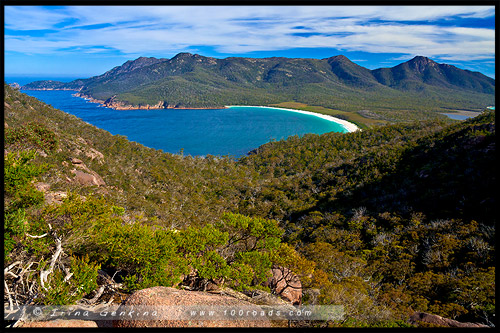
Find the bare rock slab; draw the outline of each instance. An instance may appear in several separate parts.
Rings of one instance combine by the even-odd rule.
[[[466,322],[461,322],[451,319],[442,317],[438,315],[431,314],[422,312],[415,312],[410,318],[409,323],[421,326],[423,322],[425,327],[425,324],[429,324],[435,327],[454,327],[475,328],[488,328],[488,326],[483,324]]]
[[[175,319],[176,313],[169,312],[168,315],[162,316],[161,309],[169,308],[177,308],[197,306],[209,306],[215,309],[226,307],[243,308],[259,308],[254,304],[228,296],[198,291],[189,291],[166,287],[153,287],[135,292],[127,299],[122,303],[121,308],[125,309],[133,306],[140,311],[141,306],[144,308],[158,308],[158,317],[153,320],[127,320],[125,316],[123,319],[113,321],[113,327],[133,327],[137,328],[142,327],[271,327],[271,321],[267,319],[257,319],[212,320],[196,319],[186,319],[179,314],[179,319]],[[117,312],[121,311],[120,307]]]
[[[81,320],[68,320],[56,319],[58,320],[44,321],[39,321],[25,322],[19,327],[24,328],[76,328],[99,327],[95,321]]]
[[[105,183],[103,179],[99,175],[95,173],[91,174],[83,172],[79,170],[72,170],[71,172],[75,175],[73,180],[80,184],[86,186],[90,186],[94,185],[101,186],[105,185]]]

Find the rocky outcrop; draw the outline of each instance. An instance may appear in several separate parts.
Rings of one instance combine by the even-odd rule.
[[[92,160],[96,159],[102,164],[104,161],[104,155],[100,152],[93,148],[91,148],[87,151],[85,151],[85,155]]]
[[[296,308],[285,300],[274,294],[261,290],[254,290],[248,291],[244,293],[249,297],[250,302],[258,305],[277,306],[287,309],[292,310]]]
[[[88,146],[91,144],[84,139],[79,136],[76,140],[77,145],[78,143],[78,148],[74,148],[72,151],[73,155],[84,156],[92,160],[97,160],[100,164],[104,164],[104,154],[93,148]],[[83,161],[76,158],[71,158],[72,165],[84,165]]]
[[[48,156],[46,152],[45,154],[45,151],[41,149],[36,149],[36,151],[38,155],[39,156],[43,157],[47,157]]]
[[[8,85],[10,86],[14,89],[18,90],[22,87],[17,83],[15,82]]]
[[[45,195],[45,200],[47,204],[62,204],[64,199],[67,197],[67,193],[63,191],[57,191],[53,192],[47,192]]]
[[[80,97],[92,103],[95,103],[100,104],[104,106],[105,101],[103,100],[96,99],[88,95],[84,94],[80,92],[76,92],[78,93],[73,94],[73,96],[78,97]]]
[[[95,173],[91,174],[86,173],[82,171],[74,169],[74,170],[70,171],[76,176],[74,176],[73,181],[85,186],[90,186],[94,185],[101,186],[105,185],[104,181],[99,175]]]
[[[71,160],[72,164],[77,165],[82,165],[84,164],[83,161],[80,160],[76,158],[72,158]]]
[[[44,321],[38,321],[26,322],[19,326],[21,328],[76,328],[99,327],[95,321],[81,320],[68,320],[56,319],[58,320]]]
[[[488,326],[483,324],[466,322],[460,322],[452,319],[444,318],[438,315],[431,314],[420,312],[416,312],[410,316],[409,322],[414,325],[426,327],[453,327],[476,328],[488,328]]]
[[[111,97],[106,100],[101,100],[93,98],[93,97],[79,92],[74,94],[74,96],[83,98],[90,102],[94,103],[101,104],[101,106],[111,108],[117,110],[139,110],[162,109],[211,109],[215,108],[220,109],[226,109],[227,107],[222,105],[218,106],[208,107],[186,107],[179,104],[172,104],[166,101],[159,101],[155,104],[147,104],[131,105],[117,99],[116,95]]]
[[[158,101],[155,105],[145,104],[134,105],[126,104],[125,102],[117,100],[116,97],[117,96],[113,96],[102,103],[101,103],[103,106],[118,110],[144,109],[146,110],[153,109],[163,109],[168,107],[168,103],[162,102],[164,101]]]
[[[38,182],[34,184],[34,185],[37,190],[42,192],[44,193],[44,197],[46,204],[50,205],[51,204],[61,204],[66,196],[67,198],[67,193],[63,191],[50,191],[50,184],[42,182]]]
[[[135,110],[140,109],[138,110],[161,109],[206,109],[204,108],[188,107],[184,107],[178,104],[171,104],[165,101],[159,101],[155,104],[149,105],[151,104],[146,104],[132,105],[116,99],[116,96],[112,96],[112,97],[103,102],[96,100],[92,100],[92,101],[100,103],[104,106],[117,110]]]
[[[186,307],[198,306],[211,307],[216,311],[223,308],[232,307],[236,309],[249,308],[261,310],[258,306],[254,304],[228,296],[197,291],[188,291],[167,287],[154,287],[135,292],[123,302],[117,313],[133,306],[136,312],[139,312],[150,307],[164,310],[158,311],[157,316],[154,320],[127,320],[126,318],[113,321],[113,327],[121,328],[126,327],[142,328],[143,327],[271,327],[271,322],[266,319],[261,319],[207,320],[200,319],[200,316],[193,319],[185,319],[184,315]]]
[[[286,300],[295,305],[300,305],[302,301],[302,285],[300,280],[297,275],[287,268],[278,266],[273,266],[272,271],[272,277],[269,278],[265,286],[269,287],[273,292],[281,297]]]
[[[91,170],[84,164],[82,160],[75,158],[71,158],[71,164],[76,167],[70,171],[73,175],[74,173],[74,178],[69,180],[79,183],[84,186],[91,186],[93,185],[102,186],[106,185],[102,177],[95,172]],[[78,168],[79,170],[75,169]]]
[[[34,183],[34,185],[37,190],[45,193],[49,191],[50,187],[50,184],[42,182],[36,182],[38,183]]]
[[[296,310],[295,306],[291,304],[287,301],[283,299],[278,296],[265,291],[256,289],[245,293],[251,298],[249,300],[251,303],[280,310],[286,313],[295,312]],[[273,327],[288,327],[288,320],[273,320]]]

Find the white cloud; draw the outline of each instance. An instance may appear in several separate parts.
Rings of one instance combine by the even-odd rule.
[[[344,6],[166,6],[125,6],[99,7],[83,6],[65,7],[57,10],[33,6],[19,7],[5,6],[5,27],[10,30],[5,37],[5,50],[24,53],[45,54],[73,48],[92,53],[114,49],[124,54],[143,54],[162,53],[167,56],[199,45],[210,46],[222,53],[241,53],[266,50],[278,50],[301,47],[331,47],[349,51],[383,52],[432,56],[471,59],[494,58],[495,41],[494,29],[451,27],[442,27],[431,21],[459,16],[480,18],[494,15],[494,6]],[[53,31],[39,35],[22,35],[22,31],[48,29]],[[293,34],[301,31],[317,34],[304,37]],[[106,24],[105,27],[88,29],[90,25]],[[420,23],[411,25],[400,23],[412,20]],[[18,31],[17,35],[9,34],[11,30]],[[419,21],[430,21],[426,25]]]
[[[4,16],[5,24],[5,28],[19,31],[30,30],[37,30],[52,29],[57,24],[65,21],[69,16],[63,11],[49,11],[41,7],[23,7],[6,6]]]

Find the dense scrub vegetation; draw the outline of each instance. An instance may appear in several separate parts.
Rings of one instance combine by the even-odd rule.
[[[82,297],[89,297],[96,286],[97,269],[119,272],[127,291],[154,285],[175,286],[194,268],[206,279],[224,279],[224,284],[239,290],[261,288],[272,264],[289,267],[300,276],[306,289],[304,302],[323,304],[343,304],[346,311],[346,321],[321,324],[332,326],[404,326],[409,314],[415,311],[429,312],[458,320],[493,324],[495,308],[495,127],[495,114],[489,110],[465,122],[435,121],[407,122],[347,134],[333,133],[295,137],[266,144],[239,160],[219,156],[194,157],[157,151],[108,133],[5,86],[5,212],[5,267],[19,260],[38,262],[30,274],[35,286],[26,301],[49,304],[71,303]],[[106,186],[81,186],[72,181],[71,158],[77,158],[104,179]],[[50,258],[60,245],[64,252],[44,286],[37,284],[40,272],[50,270]],[[61,203],[43,203],[50,191],[61,191],[68,195]],[[35,188],[36,181],[50,184],[50,190],[44,194]],[[63,267],[69,267],[74,274],[68,281]],[[103,159],[89,153],[102,152]]]

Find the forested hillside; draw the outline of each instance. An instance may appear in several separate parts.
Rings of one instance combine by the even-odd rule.
[[[66,304],[92,298],[99,287],[96,270],[103,269],[120,280],[123,293],[155,285],[178,286],[193,268],[205,280],[223,280],[226,285],[241,291],[267,288],[262,284],[272,264],[288,267],[302,278],[305,304],[342,304],[345,308],[345,320],[307,323],[314,326],[344,327],[375,326],[408,326],[408,316],[416,311],[427,312],[462,321],[478,322],[492,326],[495,321],[495,195],[496,184],[495,135],[495,113],[487,110],[467,121],[432,121],[406,122],[350,133],[330,133],[291,138],[266,144],[240,159],[210,156],[204,158],[165,153],[128,141],[124,136],[115,136],[4,85],[5,129],[4,139],[5,267],[18,276],[30,264],[30,271],[20,278],[33,287],[25,292],[12,276],[5,276],[9,292],[4,297],[4,303],[16,301],[40,304]],[[50,260],[60,247],[64,253],[43,285],[39,275],[50,268]],[[62,268],[69,268],[75,274],[66,283],[67,272]],[[356,78],[368,74],[358,68]]]
[[[53,81],[38,81],[25,85],[22,89],[78,89],[82,95],[96,99],[110,107],[119,108],[135,107],[176,108],[203,107],[222,107],[226,105],[269,105],[290,102],[301,103],[347,112],[346,118],[354,120],[353,114],[370,114],[378,120],[399,121],[439,118],[439,112],[459,109],[464,110],[480,111],[489,105],[494,105],[495,80],[480,73],[463,70],[447,64],[439,64],[425,57],[420,56],[394,67],[370,70],[354,63],[344,56],[335,56],[323,59],[284,58],[280,57],[264,58],[246,58],[234,57],[219,59],[188,53],[180,53],[171,59],[141,58],[126,63],[98,76],[65,83]]]

